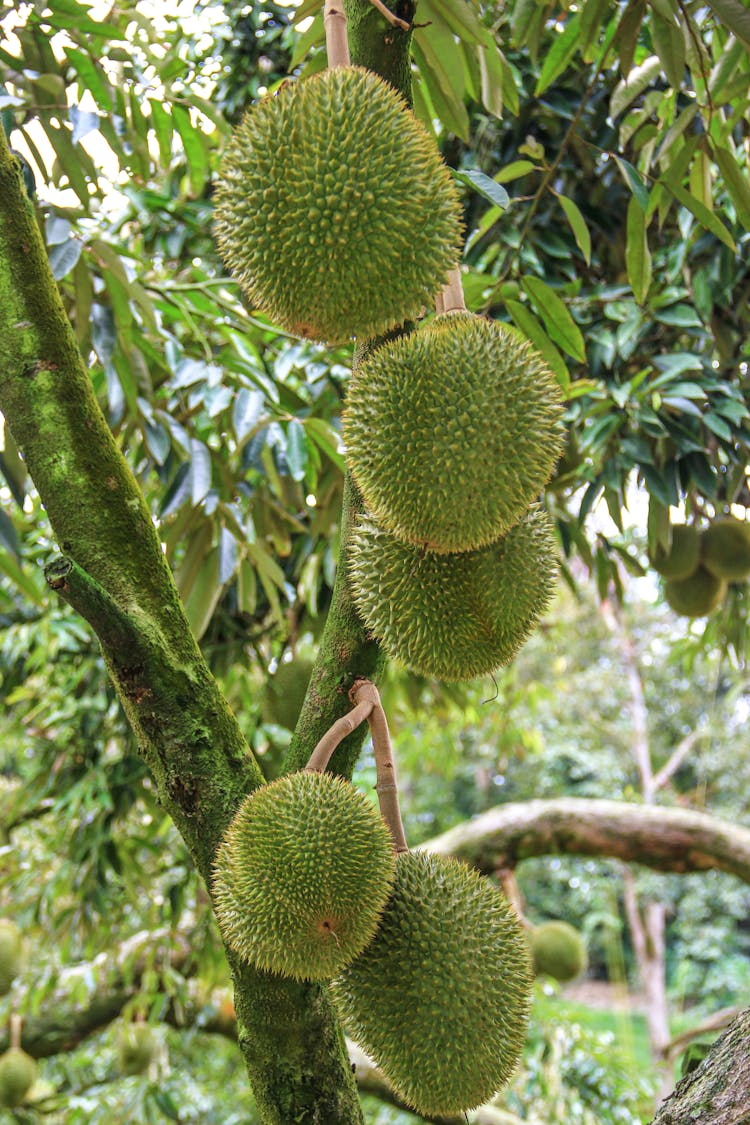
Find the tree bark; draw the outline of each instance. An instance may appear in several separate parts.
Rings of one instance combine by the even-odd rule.
[[[734,875],[745,882],[750,882],[750,830],[713,816],[690,810],[584,798],[562,798],[505,804],[497,807],[452,829],[424,845],[424,850],[460,857],[486,873],[518,865],[523,859],[546,855],[581,855],[613,858],[644,865],[663,872],[684,873],[718,869]]]
[[[673,1092],[662,1104],[653,1120],[652,1125],[747,1125],[750,1121],[750,1008],[739,1015],[720,1038],[713,1044],[707,1056],[698,1067],[679,1082]]]

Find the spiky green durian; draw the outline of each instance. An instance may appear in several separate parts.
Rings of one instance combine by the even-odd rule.
[[[361,68],[338,68],[287,85],[252,107],[232,136],[220,168],[216,192],[216,234],[221,255],[251,301],[282,326],[304,336],[336,342],[379,334],[418,314],[423,306],[431,303],[458,258],[461,226],[458,194],[433,142],[400,97],[383,79]]]
[[[127,1075],[142,1074],[148,1069],[156,1053],[158,1041],[151,1027],[144,1023],[128,1023],[122,1025],[119,1030],[117,1047],[118,1051],[118,1066],[122,1074]]]
[[[476,549],[495,541],[517,522],[550,477],[563,446],[561,390],[541,355],[513,328],[464,312],[443,315],[416,331],[379,346],[358,368],[349,388],[343,431],[348,465],[370,511],[386,530],[402,540],[436,552],[457,552]]]
[[[19,1047],[10,1047],[0,1058],[0,1106],[7,1108],[14,1108],[22,1103],[37,1077],[37,1065],[35,1060]]]
[[[395,866],[390,836],[377,810],[369,800],[344,779],[330,774],[302,772],[288,775],[254,791],[241,805],[216,855],[213,885],[214,904],[223,939],[244,959],[263,969],[299,979],[322,980],[333,976],[363,949],[374,933],[390,892]]]
[[[264,721],[276,724],[290,730],[294,730],[304,701],[314,662],[310,659],[298,658],[291,661],[280,664],[277,670],[268,680],[262,702],[262,713]]]
[[[20,930],[16,924],[10,919],[0,919],[0,996],[5,994],[9,991],[13,981],[20,971],[22,962],[22,942]]]
[[[335,1003],[352,1038],[376,1061],[398,1094],[420,1114],[456,1114],[485,1102],[510,1078],[523,1047],[530,1003],[531,976],[528,946],[518,921],[503,895],[487,879],[450,857],[411,852],[398,857],[394,889],[376,935],[364,952],[332,985]]]
[[[704,567],[717,577],[729,581],[742,581],[750,575],[750,524],[730,516],[713,521],[704,531],[701,538],[701,562]]]
[[[511,660],[549,604],[557,572],[556,547],[547,515],[534,509],[499,541],[478,551],[455,554],[435,554],[397,540],[370,519],[363,518],[352,533],[349,560],[352,595],[364,622],[389,655],[414,672],[446,681],[466,680],[486,674]]]
[[[534,971],[537,975],[546,974],[562,982],[571,980],[585,971],[588,963],[587,951],[582,936],[574,927],[563,921],[548,921],[534,928],[530,935],[531,949]]]
[[[684,579],[667,580],[664,587],[664,596],[670,607],[678,614],[693,617],[700,617],[711,613],[724,598],[727,588],[727,582],[700,565],[693,574]]]
[[[673,525],[670,547],[666,550],[658,546],[650,557],[651,566],[666,579],[685,579],[695,573],[701,561],[701,535],[696,527],[688,525]]]

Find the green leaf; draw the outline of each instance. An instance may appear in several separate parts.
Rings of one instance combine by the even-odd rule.
[[[669,183],[665,180],[665,184],[670,192],[681,205],[687,208],[704,228],[712,233],[725,245],[735,253],[736,246],[729,231],[712,212],[680,186],[676,184]]]
[[[667,19],[656,10],[652,10],[650,26],[653,44],[659,57],[662,62],[666,76],[673,89],[679,89],[683,80],[685,68],[685,46],[681,31],[674,18]]]
[[[621,157],[615,156],[616,163],[632,193],[641,208],[644,212],[648,209],[649,201],[649,192],[639,172],[628,161]]]
[[[69,63],[76,71],[85,89],[89,90],[100,107],[111,112],[113,107],[110,87],[95,63],[88,54],[76,48],[65,46],[64,51]]]
[[[209,168],[207,147],[209,138],[192,124],[189,111],[183,106],[172,104],[172,117],[176,128],[182,140],[189,168],[192,187],[195,194],[200,195],[206,182]]]
[[[630,0],[618,25],[617,32],[618,55],[622,74],[627,79],[632,66],[641,26],[646,9],[646,0]]]
[[[481,102],[488,111],[498,117],[502,116],[504,100],[513,114],[518,112],[518,98],[512,73],[504,57],[494,42],[490,39],[489,43],[476,45],[476,53],[480,74]]]
[[[541,317],[550,335],[563,349],[580,362],[585,362],[585,346],[581,332],[564,303],[555,291],[539,278],[528,276],[521,279],[522,286],[531,299],[536,311]]]
[[[487,30],[481,23],[474,8],[465,0],[420,0],[419,10],[420,14],[420,20],[432,18],[425,15],[429,7],[439,20],[464,42],[477,45],[488,43],[491,38]]]
[[[172,146],[173,126],[171,117],[161,103],[152,98],[149,102],[151,122],[158,142],[161,163],[166,169],[170,166],[172,154]]]
[[[287,426],[286,460],[293,480],[298,481],[304,480],[308,457],[307,441],[303,425],[296,419],[292,419]]]
[[[629,281],[636,301],[641,305],[645,302],[651,282],[652,272],[651,256],[648,245],[645,213],[633,195],[628,203],[626,231],[626,265]]]
[[[737,218],[746,230],[750,230],[750,185],[748,181],[748,169],[741,169],[735,157],[729,149],[717,144],[712,144],[712,154],[718,166],[737,213]]]
[[[546,56],[534,92],[537,97],[544,92],[565,70],[575,54],[579,46],[581,19],[580,14],[568,19],[563,31],[558,34]]]
[[[468,141],[469,131],[468,114],[462,98],[455,94],[442,59],[436,54],[434,48],[428,38],[424,37],[419,40],[415,37],[413,44],[413,53],[430,99],[437,115],[447,129],[463,140]]]
[[[219,549],[215,547],[204,557],[197,575],[185,600],[185,613],[196,640],[200,640],[208,627],[223,592],[223,585],[219,579]]]
[[[573,200],[566,196],[557,194],[558,200],[568,220],[577,243],[587,264],[591,262],[591,236],[582,214],[580,210]]]
[[[563,357],[547,335],[541,324],[526,306],[521,303],[507,298],[504,303],[514,322],[520,330],[539,351],[551,368],[564,392],[567,393],[570,383],[570,377]]]
[[[537,172],[540,170],[538,165],[527,160],[518,160],[506,165],[497,172],[493,178],[499,183],[503,183],[510,182],[523,176],[533,171]]]
[[[322,12],[318,12],[309,27],[298,38],[293,51],[289,66],[292,71],[301,64],[313,46],[317,46],[325,41],[325,33]]]
[[[737,0],[707,0],[708,5],[720,22],[746,44],[750,47],[750,10]]]
[[[473,169],[471,170],[454,170],[453,175],[456,180],[470,186],[485,199],[503,210],[509,206],[510,199],[506,190],[496,181],[479,170]]]
[[[581,15],[580,40],[579,46],[583,58],[587,61],[591,61],[590,47],[597,41],[603,24],[608,13],[609,5],[608,0],[586,0]]]
[[[641,95],[662,72],[662,64],[658,56],[649,56],[643,63],[631,70],[626,79],[619,83],[613,92],[610,101],[610,115],[614,118],[618,116]]]
[[[10,554],[0,550],[0,573],[4,574],[31,603],[41,608],[44,604],[43,596],[38,586],[31,576],[22,569],[18,561]]]
[[[66,276],[75,266],[81,254],[82,244],[78,239],[72,238],[67,241],[50,246],[49,260],[54,280],[59,280]]]
[[[18,536],[14,524],[8,515],[0,508],[0,545],[6,548],[15,558],[20,558],[20,552]]]

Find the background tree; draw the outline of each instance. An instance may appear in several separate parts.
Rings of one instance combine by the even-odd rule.
[[[320,21],[296,38],[282,8],[239,14],[207,6],[203,26],[176,19],[145,19],[133,5],[92,14],[79,4],[9,12],[3,60],[5,126],[31,166],[50,259],[100,401],[158,522],[191,625],[238,716],[241,731],[225,717],[225,736],[243,768],[220,779],[220,813],[209,834],[188,828],[189,771],[170,769],[152,740],[153,782],[135,748],[103,670],[88,658],[92,633],[46,595],[36,562],[50,557],[50,526],[13,439],[26,424],[33,438],[38,418],[21,419],[20,398],[2,400],[7,419],[1,465],[9,508],[0,517],[5,697],[24,718],[3,763],[12,784],[2,800],[14,846],[7,887],[32,895],[35,836],[25,856],[17,838],[53,812],[64,829],[43,897],[26,900],[28,920],[53,918],[65,959],[79,962],[102,947],[95,934],[105,915],[113,944],[132,930],[134,918],[151,929],[192,917],[191,945],[217,966],[220,959],[188,851],[164,818],[163,803],[184,827],[204,869],[231,799],[259,777],[244,755],[244,734],[267,777],[280,770],[288,731],[261,719],[259,699],[269,669],[312,656],[333,587],[342,482],[336,423],[349,356],[288,339],[243,311],[234,286],[220,273],[208,233],[210,177],[228,130],[246,98],[294,67],[321,67]],[[576,554],[590,567],[603,594],[623,587],[623,570],[643,570],[643,542],[629,542],[622,511],[636,477],[646,485],[652,546],[664,527],[668,503],[709,516],[744,498],[746,454],[746,149],[743,145],[748,61],[742,12],[595,5],[578,12],[519,4],[503,13],[460,5],[421,5],[415,40],[415,109],[440,128],[445,155],[467,182],[469,240],[464,281],[470,306],[515,321],[545,353],[569,394],[570,444],[547,499],[571,562],[569,578],[581,577]],[[204,718],[187,734],[172,706],[173,738],[194,745],[200,728],[216,730],[216,694],[171,605],[165,609],[161,580],[143,583],[143,558],[106,549],[118,520],[104,491],[97,526],[80,526],[67,496],[62,514],[42,495],[57,532],[102,588],[137,603],[170,641],[169,657],[150,636],[142,656],[165,701],[203,693]],[[317,1057],[294,1061],[278,1087],[255,1057],[256,1091],[288,1109],[299,1074],[314,1074],[319,1096],[343,1083],[344,1062],[334,1062],[314,1015]],[[744,656],[745,590],[739,585],[705,630],[704,645],[727,644],[730,662]],[[135,1004],[156,1016],[184,997],[171,960],[158,957]],[[116,645],[143,643],[112,632],[112,610],[88,584],[78,596],[75,571],[63,578],[100,629],[109,620],[109,664],[117,666]],[[308,1040],[314,1005],[286,996],[291,1027],[265,1050],[292,1058],[295,1033]],[[455,694],[414,680],[394,685],[394,697],[446,708]],[[307,709],[291,752],[294,761],[331,717]],[[140,911],[136,862],[145,860],[155,899],[145,915]],[[202,741],[199,792],[217,791],[215,762]],[[66,672],[48,698],[39,699],[39,683],[54,657]],[[170,669],[176,647],[193,670],[186,683]],[[380,39],[398,35],[363,5]],[[88,467],[89,486],[100,491],[104,478],[101,464]],[[603,496],[615,526],[604,526],[594,505]],[[108,146],[108,175],[100,167],[99,134]],[[63,457],[65,430],[54,423],[55,449]],[[170,840],[169,852],[153,850],[159,831]],[[70,457],[83,446],[70,432]],[[513,185],[508,207],[501,184]]]

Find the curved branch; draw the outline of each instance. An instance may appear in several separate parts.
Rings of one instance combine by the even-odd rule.
[[[750,883],[750,830],[708,814],[684,809],[638,805],[606,800],[575,798],[563,798],[514,803],[497,807],[424,844],[425,850],[460,857],[487,873],[516,865],[524,859],[546,855],[580,855],[615,858],[632,863],[639,863],[664,872],[685,873],[718,869]]]

